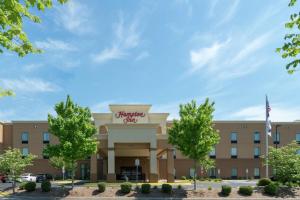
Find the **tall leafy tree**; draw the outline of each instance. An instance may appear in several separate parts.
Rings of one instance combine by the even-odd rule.
[[[283,183],[290,182],[296,182],[300,181],[300,147],[294,140],[293,142],[285,146],[279,148],[269,147],[268,162],[269,166],[271,166],[274,172],[274,177],[279,181]]]
[[[15,193],[16,180],[17,180],[27,167],[32,165],[32,161],[37,157],[34,155],[30,154],[24,157],[20,151],[21,150],[14,148],[16,149],[7,149],[4,153],[0,155],[0,170],[2,173],[7,174],[11,177],[12,181],[13,193]]]
[[[210,103],[208,98],[204,103],[198,106],[195,101],[191,101],[191,102],[180,106],[179,117],[180,115],[180,120],[174,120],[173,126],[168,131],[169,136],[168,138],[169,142],[173,145],[179,150],[186,156],[194,161],[194,189],[196,189],[196,170],[198,165],[200,165],[206,169],[211,168],[214,163],[208,156],[209,152],[213,150],[213,148],[219,141],[219,136],[218,132],[214,127],[213,121],[214,103]]]
[[[288,73],[293,74],[297,69],[300,63],[300,57],[299,59],[300,49],[300,12],[298,13],[293,13],[290,15],[290,19],[291,20],[286,23],[285,24],[285,28],[287,28],[290,32],[291,33],[286,34],[284,38],[285,41],[282,47],[276,49],[276,51],[280,53],[282,58],[290,60],[289,61],[289,62],[286,66]],[[290,1],[288,5],[289,7],[293,7],[297,4],[297,0],[290,0]]]
[[[41,19],[37,16],[31,13],[32,8],[36,8],[40,11],[44,11],[46,7],[51,9],[53,1],[51,0],[0,0],[0,53],[3,53],[3,50],[6,49],[15,52],[22,57],[30,53],[38,53],[42,51],[34,47],[28,38],[26,33],[23,28],[23,21],[27,20],[31,21],[35,23],[40,23]],[[62,4],[68,1],[66,0],[56,0]]]
[[[86,158],[97,151],[97,141],[95,137],[96,129],[91,121],[91,113],[88,107],[85,108],[81,107],[73,102],[68,95],[66,102],[61,102],[55,105],[55,110],[58,116],[53,116],[48,114],[49,131],[58,138],[59,144],[47,146],[44,153],[52,157],[61,157],[65,163],[70,163],[71,167],[72,177],[72,189],[74,185],[74,178],[76,166],[76,162]]]

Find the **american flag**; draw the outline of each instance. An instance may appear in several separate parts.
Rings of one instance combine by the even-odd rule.
[[[268,98],[266,95],[266,131],[270,137],[271,135],[271,125],[270,114],[271,108],[269,104]]]

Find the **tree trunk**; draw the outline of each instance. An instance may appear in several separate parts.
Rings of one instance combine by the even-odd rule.
[[[13,195],[15,192],[15,180],[12,181]]]
[[[194,174],[193,178],[194,182],[194,190],[196,190],[196,160],[194,160]]]
[[[75,172],[75,168],[74,170],[75,166],[74,161],[72,163],[72,191],[74,187],[74,180]]]

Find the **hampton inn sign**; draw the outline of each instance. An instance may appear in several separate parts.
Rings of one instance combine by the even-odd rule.
[[[160,179],[165,179],[169,182],[173,182],[175,178],[188,177],[193,174],[193,161],[185,157],[168,142],[168,137],[167,128],[172,127],[172,121],[167,121],[168,113],[155,113],[149,112],[151,105],[137,105],[109,105],[110,113],[93,113],[93,122],[97,129],[97,139],[100,141],[97,152],[89,158],[78,162],[78,167],[76,173],[76,178],[83,179],[90,179],[94,181],[106,179],[109,181],[115,181],[119,179],[135,179],[137,175],[139,179],[154,182]],[[215,149],[209,154],[211,158],[216,160],[216,167],[206,172],[202,171],[200,167],[196,170],[198,175],[205,176],[227,178],[252,177],[254,178],[263,177],[265,172],[262,160],[259,156],[264,154],[264,149],[265,139],[264,135],[265,127],[264,121],[214,121],[215,128],[219,130],[220,138],[220,143],[216,145]],[[47,143],[53,144],[58,143],[57,138],[48,132],[48,121],[13,121],[11,122],[0,122],[0,153],[10,147],[15,148],[19,148],[23,154],[31,153],[37,155],[33,166],[29,167],[25,172],[38,173],[49,173],[55,176],[61,176],[61,172],[50,165],[47,158],[43,157],[42,150]],[[296,139],[300,144],[300,122],[281,122],[271,124],[273,125],[280,124],[280,146],[286,144]],[[137,170],[134,162],[138,158],[140,162]],[[268,144],[273,144],[271,136]]]
[[[130,123],[137,123],[139,119],[139,118],[143,118],[145,117],[145,113],[143,112],[130,112],[120,111],[116,113],[115,112],[115,117],[117,118],[121,118],[125,124]]]

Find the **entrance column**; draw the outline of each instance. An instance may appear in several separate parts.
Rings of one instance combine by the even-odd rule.
[[[110,182],[114,182],[116,181],[115,166],[115,150],[113,146],[112,148],[108,148],[108,168],[107,181]]]
[[[96,182],[97,180],[97,154],[98,156],[97,152],[96,154],[91,155],[90,164],[90,181],[92,182]]]
[[[167,182],[171,182],[170,183],[174,182],[174,149],[167,149]]]
[[[158,178],[157,165],[157,148],[150,148],[150,174],[149,181],[152,182],[158,182]]]

